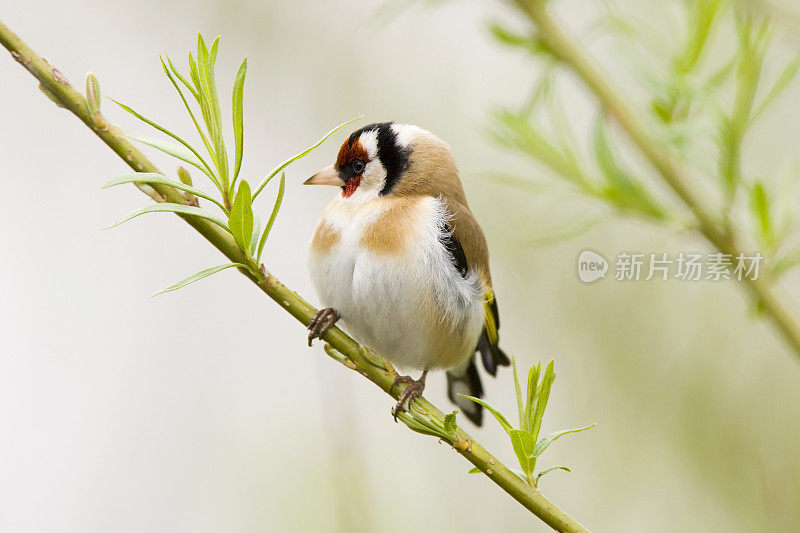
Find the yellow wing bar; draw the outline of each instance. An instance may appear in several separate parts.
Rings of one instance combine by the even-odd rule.
[[[488,289],[485,295],[484,299],[485,317],[484,321],[487,338],[490,344],[496,346],[498,342],[498,333],[494,311],[492,304],[494,303],[494,293],[492,289]]]

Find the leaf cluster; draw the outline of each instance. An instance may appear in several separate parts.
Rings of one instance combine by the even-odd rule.
[[[555,379],[554,361],[550,359],[543,372],[540,362],[529,369],[526,392],[523,396],[517,371],[516,361],[513,360],[513,369],[519,420],[519,428],[514,428],[505,416],[490,404],[482,399],[466,395],[462,396],[484,407],[491,413],[508,435],[522,471],[519,475],[535,488],[541,476],[558,469],[570,472],[569,467],[557,465],[536,472],[537,460],[552,442],[565,435],[591,429],[594,424],[585,427],[560,430],[540,436],[542,421],[549,398],[552,385]],[[470,472],[479,472],[474,469]]]
[[[281,163],[269,172],[253,190],[247,180],[240,178],[243,155],[244,136],[243,117],[244,85],[248,59],[242,61],[235,77],[232,89],[232,125],[234,137],[233,168],[230,167],[223,130],[224,124],[216,83],[215,68],[219,43],[218,36],[209,48],[202,36],[198,34],[196,56],[189,52],[188,57],[189,72],[187,76],[177,69],[169,57],[161,58],[161,64],[164,72],[184,106],[202,143],[202,148],[194,146],[180,136],[122,103],[115,101],[120,107],[172,140],[128,134],[129,138],[151,146],[192,166],[205,175],[217,191],[214,195],[194,186],[189,172],[184,167],[177,167],[178,181],[161,174],[140,172],[124,174],[109,181],[104,188],[127,183],[167,185],[183,191],[190,205],[165,202],[146,206],[131,213],[111,226],[115,226],[145,213],[170,212],[192,217],[199,217],[212,221],[231,235],[242,252],[246,262],[225,264],[205,269],[159,292],[172,291],[198,280],[231,267],[243,268],[255,272],[259,267],[266,242],[282,204],[285,190],[285,169],[292,163],[304,157],[341,128],[357,119],[350,120],[332,129],[317,142]],[[280,178],[277,193],[266,224],[263,229],[253,204],[257,197],[279,172]],[[210,201],[220,214],[200,208],[198,198]],[[100,93],[97,81],[93,79],[92,94]]]

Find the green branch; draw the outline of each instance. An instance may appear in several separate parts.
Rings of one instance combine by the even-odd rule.
[[[596,62],[577,43],[578,39],[564,32],[561,26],[551,15],[544,0],[515,0],[518,7],[531,21],[537,29],[537,36],[547,51],[575,73],[595,96],[601,106],[613,117],[635,146],[692,214],[697,223],[698,231],[711,245],[721,252],[735,257],[745,252],[741,244],[742,238],[730,222],[717,214],[712,204],[693,188],[691,179],[662,145],[649,133],[650,129],[635,110],[627,104],[627,100],[599,69]],[[768,277],[753,279],[747,277],[743,280],[766,314],[776,326],[800,360],[800,321],[793,301],[775,286],[774,280]]]
[[[552,528],[567,532],[586,532],[587,530],[500,462],[465,432],[455,426],[453,414],[446,416],[423,397],[410,406],[410,412],[401,414],[400,419],[415,431],[435,436],[451,444],[453,448],[506,492]],[[96,102],[90,103],[72,87],[63,75],[34,52],[4,25],[0,22],[0,43],[11,52],[12,56],[40,82],[40,88],[55,103],[71,112],[83,122],[136,172],[159,173],[158,169],[136,148],[130,143],[118,127],[109,125],[101,116]],[[212,220],[187,214],[188,210],[176,213],[195,229],[237,266],[238,270],[247,277],[269,297],[304,325],[308,324],[316,311],[308,302],[284,285],[240,249],[232,235]],[[329,344],[325,350],[331,357],[362,375],[394,398],[398,398],[404,387],[399,385],[392,393],[391,388],[396,374],[390,365],[360,345],[338,328],[332,327],[322,338]],[[178,190],[164,183],[152,180],[146,184],[138,183],[139,188],[157,202],[193,206],[192,201]],[[212,47],[211,58],[215,55],[216,47]],[[205,88],[209,81],[203,79]]]

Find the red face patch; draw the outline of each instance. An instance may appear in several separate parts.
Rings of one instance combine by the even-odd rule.
[[[338,154],[335,167],[339,170],[340,174],[347,176],[346,183],[342,193],[343,197],[348,198],[353,195],[360,184],[362,179],[362,175],[355,175],[350,167],[354,161],[361,161],[365,163],[369,160],[369,155],[357,139],[351,144],[349,140],[343,143]]]
[[[342,197],[349,198],[354,193],[360,184],[362,176],[358,175],[360,176],[355,176],[349,179],[346,184],[342,193]]]

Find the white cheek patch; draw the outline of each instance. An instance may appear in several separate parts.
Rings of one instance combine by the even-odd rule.
[[[377,138],[378,134],[378,130],[369,130],[362,133],[359,138],[359,143],[366,151],[370,160],[376,160],[378,156],[378,142]]]
[[[385,184],[387,172],[381,162],[377,157],[373,158],[370,156],[371,160],[368,162],[362,175],[361,183],[355,191],[347,200],[358,203],[364,202],[378,197]],[[375,150],[377,154],[377,146]]]

